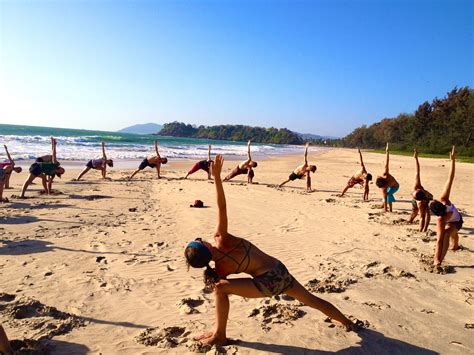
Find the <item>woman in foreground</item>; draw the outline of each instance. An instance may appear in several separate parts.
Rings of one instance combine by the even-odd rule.
[[[447,252],[450,243],[450,239],[452,239],[452,250],[456,250],[459,249],[458,240],[459,240],[458,231],[462,228],[463,222],[462,216],[450,199],[450,193],[455,173],[455,146],[453,146],[450,154],[451,164],[448,178],[445,184],[443,192],[439,200],[432,200],[429,204],[430,209],[433,214],[437,216],[437,240],[434,258],[434,265],[439,266],[442,262]]]
[[[214,176],[217,196],[218,211],[218,222],[214,237],[216,247],[199,239],[188,244],[185,250],[185,255],[188,265],[197,268],[205,267],[204,278],[205,284],[213,289],[216,303],[216,330],[205,334],[195,339],[204,343],[224,345],[227,341],[226,328],[230,308],[229,295],[236,295],[247,298],[259,298],[275,296],[284,293],[322,312],[329,317],[340,322],[349,330],[355,330],[355,324],[348,319],[335,307],[330,303],[315,296],[305,289],[288,271],[280,261],[266,254],[247,240],[231,235],[227,230],[228,223],[225,196],[221,178],[221,172],[224,160],[221,155],[217,155],[211,169]],[[249,274],[252,278],[225,279],[228,275],[242,272]],[[211,268],[209,264],[213,260],[215,264],[215,269]]]

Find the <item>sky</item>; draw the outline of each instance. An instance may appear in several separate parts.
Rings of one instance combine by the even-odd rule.
[[[422,102],[443,96],[455,87],[473,86],[473,27],[474,1],[392,1],[388,0],[370,1],[282,1],[278,0],[176,1],[44,1],[0,0],[0,123],[103,130],[115,130],[138,123],[180,121],[197,125],[236,124],[281,128],[285,127],[298,132],[340,136],[350,133],[354,128],[405,112],[414,112]]]

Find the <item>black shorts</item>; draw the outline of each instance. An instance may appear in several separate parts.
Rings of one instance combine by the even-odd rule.
[[[30,166],[29,170],[30,174],[35,175],[33,176],[37,177],[42,174],[42,169],[40,164],[38,163],[34,163]]]
[[[156,164],[150,164],[147,158],[146,158],[140,163],[139,168],[139,170],[142,170],[146,168],[147,167],[155,168],[156,166]]]
[[[462,228],[463,224],[463,219],[461,214],[460,219],[461,220],[454,222],[449,222],[449,224],[453,225],[458,231]]]
[[[289,180],[292,181],[297,180],[295,179],[300,179],[305,175],[298,175],[293,172],[289,175]]]
[[[86,167],[91,168],[93,168],[93,164],[91,159],[90,161],[87,162]]]

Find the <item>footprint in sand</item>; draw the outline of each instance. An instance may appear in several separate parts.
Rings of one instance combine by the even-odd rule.
[[[261,323],[261,327],[264,331],[268,331],[271,329],[270,324],[281,324],[292,325],[292,321],[302,318],[305,314],[307,313],[296,306],[287,304],[279,303],[274,303],[276,304],[264,305],[258,308],[253,309],[248,317],[255,317],[259,319]]]
[[[184,298],[177,302],[177,306],[180,312],[180,313],[187,314],[196,314],[201,312],[196,308],[204,304],[204,300],[199,297],[196,298]]]
[[[190,341],[189,336],[192,333],[183,326],[172,326],[163,328],[158,327],[152,328],[148,328],[135,337],[135,341],[146,346],[155,346],[160,348],[169,349],[175,348],[180,345],[184,345]],[[189,345],[194,351],[199,349],[201,353],[204,349],[210,350],[212,346],[205,346],[197,342]]]
[[[314,279],[311,280],[306,283],[305,286],[310,292],[323,293],[341,293],[346,291],[347,287],[358,282],[357,278],[353,277],[347,278],[337,278],[336,274],[331,274],[330,276],[322,280]]]
[[[429,272],[431,273],[442,274],[442,275],[454,273],[456,272],[455,268],[451,266],[447,265],[439,265],[437,266],[433,265],[433,257],[422,253],[420,253],[418,258],[420,263],[422,264],[424,270]]]
[[[413,274],[404,270],[391,266],[387,265],[383,265],[376,261],[366,264],[365,268],[368,270],[364,272],[364,277],[368,278],[372,278],[381,276],[390,279],[398,279],[402,278],[409,279],[416,279],[416,276]]]
[[[6,324],[13,328],[19,329],[26,339],[38,340],[45,339],[49,339],[54,336],[67,334],[75,328],[84,326],[84,321],[75,315],[60,311],[54,307],[47,306],[36,300],[27,297],[17,298],[15,295],[0,293],[0,319]],[[29,340],[25,340],[23,347],[33,344]]]

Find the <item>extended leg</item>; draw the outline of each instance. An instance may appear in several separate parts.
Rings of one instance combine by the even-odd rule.
[[[21,193],[20,198],[24,198],[25,197],[25,193],[27,189],[27,188],[32,182],[36,177],[35,175],[31,174],[30,175],[23,185]]]
[[[133,172],[131,176],[130,175],[129,179],[132,179],[140,170],[141,169],[137,169],[137,170]]]
[[[77,181],[79,181],[82,177],[83,176],[91,169],[88,167],[86,167],[79,175],[77,178]]]
[[[320,311],[329,317],[336,320],[342,324],[347,327],[350,327],[354,324],[348,319],[334,306],[330,303],[312,294],[295,279],[292,288],[287,291],[286,290],[286,294],[297,299],[307,305]]]
[[[290,179],[287,180],[281,183],[278,187],[281,187],[291,181]]]

